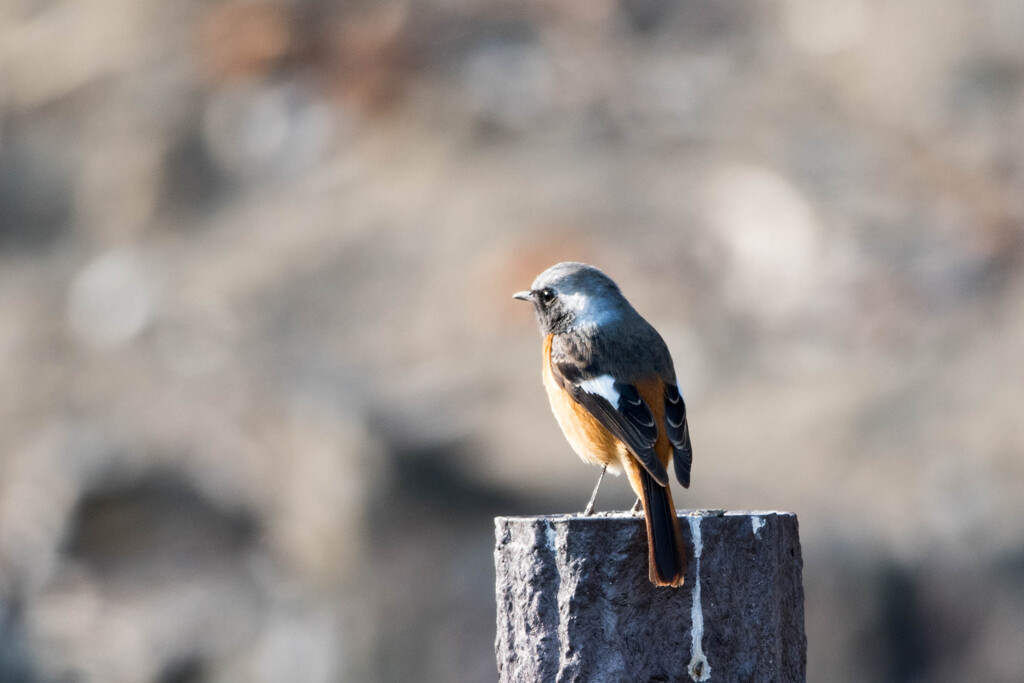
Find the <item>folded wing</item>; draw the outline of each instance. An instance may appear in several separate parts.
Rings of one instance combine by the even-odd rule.
[[[689,434],[685,403],[680,392],[675,384],[665,383],[665,422],[666,434],[673,448],[673,461],[677,479],[684,488],[688,488],[690,483],[690,473],[692,462],[692,447]]]
[[[658,427],[650,409],[634,385],[619,381],[607,374],[584,379],[573,364],[552,363],[552,368],[556,381],[612,434],[625,444],[652,478],[662,486],[668,485],[668,476],[664,467],[657,457],[654,447],[658,437]]]

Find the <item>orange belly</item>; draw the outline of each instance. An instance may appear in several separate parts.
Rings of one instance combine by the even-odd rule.
[[[560,387],[554,377],[550,362],[552,335],[547,335],[544,342],[543,355],[543,381],[553,413],[568,442],[581,459],[589,464],[605,466],[616,475],[636,462],[626,445],[609,432],[605,427],[567,392]],[[638,390],[651,409],[657,424],[661,424],[664,410],[662,394],[664,389],[656,376],[650,380],[637,383]],[[660,430],[655,448],[660,460],[667,466],[673,454],[664,431]]]
[[[552,410],[563,433],[573,449],[583,461],[593,465],[606,466],[616,474],[620,473],[622,469],[620,462],[625,446],[606,429],[581,405],[574,400],[569,393],[562,389],[554,378],[550,362],[552,334],[545,338],[543,362],[543,380]]]

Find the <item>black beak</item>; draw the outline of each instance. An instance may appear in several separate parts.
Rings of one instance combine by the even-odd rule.
[[[521,291],[514,294],[512,298],[525,301],[533,301],[533,293],[529,291]]]

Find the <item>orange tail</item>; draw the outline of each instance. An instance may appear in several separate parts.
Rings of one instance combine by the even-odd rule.
[[[649,574],[651,582],[656,585],[677,587],[682,585],[687,568],[687,560],[678,519],[669,488],[660,486],[644,469],[637,467],[641,482],[640,491],[645,517],[649,551]]]

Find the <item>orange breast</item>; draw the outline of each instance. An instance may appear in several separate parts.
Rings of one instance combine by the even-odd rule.
[[[581,459],[590,464],[606,466],[617,474],[621,471],[620,459],[624,453],[628,452],[624,445],[607,430],[582,406],[573,399],[569,393],[562,389],[554,378],[550,363],[552,335],[548,334],[545,339],[543,353],[543,380],[552,410],[563,433],[573,449]]]
[[[615,473],[620,472],[625,464],[622,459],[634,460],[627,447],[607,430],[581,405],[574,400],[569,393],[562,389],[554,378],[550,360],[551,354],[552,335],[546,335],[543,349],[543,380],[553,412],[568,442],[581,459],[590,464],[606,466]],[[662,427],[664,411],[664,386],[659,377],[654,376],[649,379],[635,383],[638,391],[650,408],[659,427],[659,434],[655,449],[659,459],[667,466],[672,456],[672,450]]]

